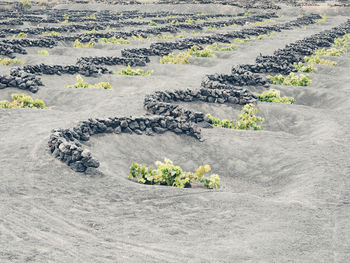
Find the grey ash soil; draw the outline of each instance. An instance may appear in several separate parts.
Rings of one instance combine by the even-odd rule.
[[[261,131],[240,131],[216,128],[203,129],[204,143],[193,138],[167,133],[151,137],[132,135],[105,135],[92,137],[86,146],[101,163],[100,169],[107,175],[102,178],[87,178],[75,172],[49,154],[47,143],[51,129],[71,127],[79,121],[92,117],[137,116],[145,114],[143,107],[144,96],[157,90],[199,88],[201,80],[206,74],[229,73],[232,66],[242,63],[253,63],[259,53],[267,55],[289,43],[337,25],[349,17],[350,12],[343,9],[343,16],[337,16],[335,11],[329,11],[327,22],[280,33],[271,38],[240,45],[236,51],[215,59],[197,59],[188,65],[160,65],[157,57],[146,67],[155,70],[155,74],[146,78],[135,78],[104,74],[99,79],[85,78],[89,82],[109,81],[114,87],[113,91],[64,89],[64,85],[75,83],[75,76],[42,76],[44,86],[32,97],[44,99],[50,110],[32,110],[26,109],[0,110],[0,262],[349,262],[350,254],[350,164],[350,124],[349,120],[350,108],[350,53],[338,59],[339,65],[333,68],[319,66],[319,72],[312,75],[313,84],[308,87],[278,87],[283,95],[294,96],[298,102],[293,105],[258,103],[259,112],[266,120]],[[133,161],[150,165],[165,157],[169,158],[187,170],[192,170],[203,164],[210,164],[214,172],[220,174],[222,186],[219,190],[207,190],[195,185],[190,189],[141,185],[127,180],[128,169]],[[34,55],[38,49],[32,49],[31,55],[17,56],[35,64],[45,59],[46,63],[58,64],[73,63],[75,59],[86,54],[118,54],[119,51],[95,50],[79,50],[61,46],[49,51],[52,56],[44,57]],[[226,105],[191,103],[186,106],[226,119],[235,119],[241,109]],[[20,90],[9,88],[0,91],[0,99],[9,99],[10,94]],[[296,10],[286,10],[284,19],[296,17]]]

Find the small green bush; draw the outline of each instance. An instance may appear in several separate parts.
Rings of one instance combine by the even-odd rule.
[[[341,49],[338,49],[333,47],[333,48],[326,49],[324,48],[316,50],[315,53],[316,55],[327,56],[341,56],[344,52],[345,54],[345,50]]]
[[[306,56],[305,58],[304,56],[304,61],[308,63],[315,64],[320,64],[324,65],[333,66],[337,65],[337,62],[330,60],[326,59],[322,59],[317,55],[313,55],[310,57]]]
[[[252,14],[250,12],[246,12],[245,11],[244,16],[250,16]]]
[[[285,77],[281,75],[272,76],[270,75],[268,76],[270,80],[271,84],[283,85],[294,86],[307,86],[311,84],[312,82],[309,76],[301,74],[302,75],[295,75],[293,72],[289,74],[289,75]]]
[[[233,42],[238,43],[245,43],[249,42],[250,38],[249,40],[248,38],[244,39],[237,38],[233,40],[235,41]]]
[[[187,19],[186,18],[185,23],[187,23],[191,24],[195,22],[193,19]]]
[[[96,43],[92,40],[91,39],[88,43],[84,44],[77,39],[76,39],[73,44],[73,47],[76,48],[90,48],[94,47]]]
[[[208,26],[207,29],[209,30],[213,30],[211,31],[216,30],[217,30],[216,26],[214,25],[212,26]]]
[[[264,122],[264,118],[255,115],[258,111],[254,104],[246,104],[242,109],[237,121],[235,125],[233,121],[223,119],[223,120],[214,117],[209,114],[205,115],[210,118],[213,126],[221,127],[223,128],[247,130],[251,129],[251,128],[255,130],[260,130],[262,129],[259,123],[261,124]]]
[[[216,51],[231,51],[235,50],[237,46],[234,44],[220,44],[220,47],[218,43],[214,43],[208,46],[208,47],[213,50]]]
[[[210,46],[205,47],[207,48],[201,49],[200,48],[200,47],[195,45],[194,47],[193,45],[189,51],[190,52],[192,56],[199,57],[216,57],[216,55],[215,55],[210,47]]]
[[[145,38],[143,37],[139,34],[136,35],[138,36],[131,36],[133,40],[138,41],[149,41],[152,39],[149,37]]]
[[[349,45],[350,34],[347,34],[345,35],[341,38],[337,38],[334,40],[334,44],[331,46],[338,48],[344,49],[346,51]]]
[[[24,65],[25,63],[25,61],[18,59],[3,58],[2,60],[0,57],[0,65],[10,66],[11,64],[15,64]]]
[[[175,166],[171,160],[165,158],[164,163],[159,161],[156,162],[157,169],[153,169],[152,167],[148,167],[144,164],[139,164],[135,162],[131,165],[129,174],[128,178],[131,180],[136,179],[138,183],[153,185],[164,185],[177,187],[182,188],[186,188],[191,187],[191,183],[198,181],[197,182],[203,183],[206,188],[212,189],[220,187],[220,178],[217,174],[213,174],[208,178],[204,177],[204,173],[212,171],[210,165],[205,165],[201,166],[193,172],[184,172],[180,166]]]
[[[185,34],[183,33],[175,36],[177,37],[175,38],[184,38],[185,36]]]
[[[66,88],[94,88],[107,90],[111,90],[112,88],[111,84],[107,82],[101,82],[94,85],[88,84],[89,83],[84,83],[83,78],[79,75],[77,75],[76,80],[77,78],[77,83],[72,85],[65,85]]]
[[[264,118],[255,115],[258,113],[258,110],[254,104],[250,103],[251,104],[246,104],[241,111],[241,112],[236,123],[235,129],[246,130],[252,129],[256,130],[260,130],[262,129],[259,123],[261,124],[264,122]]]
[[[154,72],[153,70],[149,70],[146,72],[142,69],[132,69],[129,65],[127,68],[123,69],[117,73],[120,75],[124,75],[135,76],[146,76],[150,75]]]
[[[286,97],[288,96],[281,97],[280,95],[280,91],[273,89],[268,90],[263,92],[264,93],[258,94],[258,100],[260,101],[278,103],[289,104],[293,104],[296,100],[292,97]]]
[[[100,43],[104,43],[117,44],[130,44],[130,41],[126,40],[123,38],[109,37],[111,38],[101,38],[97,41]]]
[[[294,65],[295,69],[299,71],[300,72],[312,73],[317,71],[317,69],[314,65],[314,64],[305,65],[301,62],[298,63],[294,62]]]
[[[176,56],[172,53],[168,54],[167,56],[163,56],[161,60],[160,61],[161,64],[185,64],[189,63],[189,59],[193,56],[191,56],[191,52],[187,51],[183,51],[185,52],[181,52]]]
[[[218,119],[220,118],[216,118],[212,116],[210,116],[212,115],[208,113],[206,116],[210,118],[212,122],[212,125],[215,126],[225,128],[229,128],[233,129],[235,126],[233,122],[233,121],[223,119],[223,120]]]
[[[49,52],[45,50],[40,50],[39,52],[38,50],[38,55],[49,55]]]
[[[27,36],[27,34],[23,32],[19,32],[21,33],[15,34],[12,36],[15,38],[26,38]]]
[[[176,20],[172,20],[168,23],[173,25],[177,25],[180,23]]]
[[[0,101],[0,108],[7,108],[5,109],[12,108],[33,108],[44,109],[45,107],[45,102],[44,104],[43,100],[37,99],[34,100],[29,96],[23,93],[24,94],[12,94],[11,97],[13,101],[12,102],[6,101],[8,100]]]
[[[153,21],[151,21],[151,23],[150,21],[148,25],[151,26],[157,26],[157,23]]]
[[[98,31],[94,28],[95,29],[93,29],[89,31],[88,30],[83,32],[86,34],[95,34],[100,32]]]

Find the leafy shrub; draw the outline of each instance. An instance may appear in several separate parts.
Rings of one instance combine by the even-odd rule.
[[[210,47],[210,46],[205,47],[207,48],[201,49],[199,48],[201,47],[194,45],[196,46],[192,46],[190,50],[189,49],[190,54],[196,57],[216,57],[216,55],[215,55]]]
[[[187,51],[185,51],[180,53],[176,56],[175,57],[173,53],[168,54],[167,56],[163,56],[163,57],[160,61],[161,64],[187,64],[192,56],[191,57],[191,52]]]
[[[304,57],[305,62],[313,64],[320,64],[324,65],[333,66],[337,65],[337,62],[330,60],[326,59],[322,59],[317,55],[312,55],[311,57],[305,56],[307,57]]]
[[[210,118],[213,126],[232,129],[239,129],[248,130],[252,128],[255,130],[260,130],[262,129],[259,123],[261,124],[264,122],[264,118],[255,115],[258,111],[254,104],[246,104],[242,109],[237,121],[235,125],[233,121],[222,119],[224,120],[221,120],[212,116],[209,114],[205,115]]]
[[[158,34],[157,37],[159,39],[173,39],[174,37],[175,36],[171,34],[169,35],[162,35]]]
[[[95,46],[95,42],[92,40],[91,40],[87,43],[85,44],[80,42],[79,39],[76,39],[74,42],[73,47],[76,48],[91,48]]]
[[[337,48],[341,48],[345,50],[346,51],[349,45],[350,34],[347,34],[345,35],[341,38],[337,38],[334,40],[334,44],[332,46]]]
[[[327,56],[341,56],[344,52],[345,54],[345,50],[341,49],[338,49],[333,47],[333,48],[326,49],[324,48],[316,50],[315,53],[316,55]]]
[[[0,65],[3,65],[8,66],[12,64],[17,64],[24,65],[25,63],[25,61],[18,59],[3,58],[2,60],[0,57]]]
[[[234,44],[220,44],[220,47],[218,43],[214,43],[208,46],[208,47],[213,50],[216,51],[231,51],[235,50],[237,46]]]
[[[123,38],[109,37],[111,38],[101,38],[97,41],[100,43],[104,43],[119,44],[130,44],[130,41],[126,40]]]
[[[0,101],[0,108],[33,108],[44,109],[45,107],[45,102],[44,104],[43,100],[37,99],[34,100],[29,96],[23,93],[23,94],[11,94],[12,102],[6,101],[8,100]]]
[[[151,23],[150,21],[148,25],[151,26],[157,26],[157,23],[153,21],[151,21]]]
[[[50,31],[52,32],[43,32],[42,34],[49,36],[60,36],[60,33],[55,31]]]
[[[129,64],[129,66],[127,68],[123,69],[117,73],[120,75],[124,75],[135,76],[146,76],[150,75],[154,72],[153,70],[149,70],[146,72],[142,69],[132,69]]]
[[[296,100],[292,97],[286,97],[288,96],[281,97],[280,95],[280,91],[273,89],[268,90],[263,92],[264,93],[258,94],[258,100],[261,101],[277,103],[289,104],[293,104],[295,101]]]
[[[285,77],[281,75],[272,76],[270,75],[268,76],[272,84],[282,85],[295,86],[307,86],[311,84],[312,82],[309,76],[301,74],[302,75],[296,75],[292,72],[287,76]]]
[[[299,72],[303,72],[312,73],[317,71],[317,69],[314,65],[314,64],[305,65],[301,62],[298,63],[294,62],[294,65],[295,69],[299,71]]]
[[[246,12],[245,11],[244,16],[250,16],[251,15],[250,12]]]
[[[235,41],[233,42],[238,43],[245,43],[249,42],[250,38],[249,40],[248,38],[244,39],[237,38],[233,40]]]
[[[136,35],[138,36],[131,36],[133,40],[138,41],[149,41],[152,39],[149,37],[145,38],[143,37],[139,34]]]
[[[15,34],[12,36],[15,38],[26,38],[27,36],[27,34],[23,32],[19,32],[21,33]]]
[[[210,116],[212,115],[208,113],[206,116],[210,118],[212,122],[212,125],[215,126],[225,128],[229,128],[233,129],[235,126],[233,122],[233,121],[223,119],[223,120],[218,119],[220,118],[216,118],[212,116]]]
[[[183,33],[175,36],[177,37],[175,38],[184,38],[185,36],[185,34]]]
[[[190,23],[190,24],[194,23],[194,20],[192,19],[187,19],[186,18],[185,23]]]
[[[177,20],[173,20],[169,22],[169,24],[176,25],[180,24],[179,23]]]
[[[107,82],[101,82],[94,85],[88,84],[89,83],[84,83],[83,78],[79,75],[77,75],[76,80],[77,78],[77,83],[72,85],[65,85],[66,88],[95,88],[100,89],[111,90],[112,88],[111,84]]]
[[[49,52],[45,50],[40,50],[39,52],[38,50],[38,55],[49,55]]]
[[[212,189],[220,187],[220,179],[217,174],[213,174],[208,178],[203,176],[205,172],[210,172],[212,168],[208,165],[201,166],[193,172],[184,172],[180,166],[175,166],[171,160],[165,158],[164,163],[159,161],[156,162],[157,169],[153,169],[152,167],[148,167],[144,164],[139,164],[135,162],[131,165],[129,174],[128,178],[131,180],[136,179],[138,183],[153,185],[164,185],[178,187],[180,188],[191,187],[191,183],[198,181],[198,182],[203,183],[206,188]]]
[[[21,2],[24,8],[30,9],[32,6],[31,2],[28,0],[22,0],[22,2]]]
[[[198,31],[192,30],[192,34],[200,34],[202,32]]]
[[[262,129],[260,125],[258,123],[262,124],[264,122],[264,118],[255,115],[258,111],[254,104],[250,103],[251,104],[246,104],[241,111],[241,112],[236,123],[235,129],[246,130],[252,129],[256,130],[260,130]]]
[[[210,30],[217,30],[216,26],[214,25],[212,26],[208,26],[207,29]]]

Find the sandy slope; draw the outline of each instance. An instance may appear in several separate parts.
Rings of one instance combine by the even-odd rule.
[[[233,64],[252,63],[259,53],[269,54],[288,43],[341,23],[346,18],[333,16],[324,24],[311,25],[304,30],[283,32],[270,39],[256,41],[240,47],[234,52],[209,61],[198,59],[191,65],[178,66],[153,63],[148,66],[156,71],[155,75],[142,79],[114,76],[103,76],[97,81],[111,81],[114,91],[88,90],[66,90],[63,85],[74,82],[74,76],[43,76],[44,85],[35,96],[44,99],[52,108],[48,111],[21,109],[0,111],[0,262],[346,262],[350,257],[350,228],[348,222],[350,214],[349,146],[350,80],[350,54],[338,59],[340,65],[335,68],[320,67],[319,72],[313,75],[313,85],[309,87],[280,87],[284,95],[294,95],[298,102],[294,105],[274,105],[260,102],[259,111],[266,121],[261,132],[218,129],[203,129],[205,142],[169,133],[153,137],[130,135],[116,135],[94,136],[87,145],[101,163],[101,169],[107,176],[101,179],[85,178],[51,157],[47,151],[47,141],[51,129],[71,126],[80,120],[96,117],[143,115],[143,96],[156,90],[197,87],[205,74],[219,72],[228,73]],[[128,168],[133,161],[149,163],[167,157],[191,170],[206,162],[222,177],[222,188],[216,192],[197,187],[186,189],[140,185],[127,180]],[[186,104],[189,108],[202,110],[220,117],[235,118],[240,109],[225,105],[196,104]],[[58,55],[45,58],[54,63],[63,63],[81,55],[71,48],[58,47],[49,53]],[[0,90],[0,99],[8,99],[14,89]],[[38,63],[42,57],[27,55],[31,63]]]

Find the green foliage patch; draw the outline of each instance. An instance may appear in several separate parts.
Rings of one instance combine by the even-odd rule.
[[[0,65],[10,66],[11,64],[15,64],[24,65],[25,63],[25,61],[18,59],[3,58],[2,60],[0,57]]]
[[[209,114],[205,115],[208,117],[212,120],[212,124],[215,126],[219,127],[232,129],[249,130],[249,129],[260,130],[262,129],[260,125],[258,125],[264,123],[264,118],[261,117],[256,115],[258,111],[255,105],[251,103],[250,104],[246,104],[242,109],[240,114],[238,117],[238,119],[234,125],[233,121],[223,119],[223,120],[214,117]]]
[[[101,82],[94,85],[88,84],[89,83],[84,83],[83,78],[79,75],[78,74],[76,78],[77,82],[78,83],[71,85],[65,85],[66,88],[94,88],[98,89],[111,90],[112,88],[111,84],[107,82]]]
[[[304,57],[304,61],[308,63],[315,64],[319,64],[324,65],[333,66],[337,65],[337,62],[335,61],[319,58],[321,57],[317,55],[313,55],[309,57],[309,56]]]
[[[152,167],[148,167],[144,164],[139,164],[135,162],[131,165],[129,174],[128,178],[131,180],[136,179],[138,183],[153,185],[163,185],[172,186],[176,187],[183,188],[191,187],[191,183],[198,182],[203,183],[206,188],[212,189],[220,187],[220,177],[216,174],[211,174],[209,178],[204,176],[204,173],[212,171],[210,165],[205,165],[201,166],[193,172],[184,172],[180,166],[175,166],[171,160],[165,158],[163,162],[157,161],[156,163],[157,169],[153,169]]]
[[[43,100],[37,99],[34,100],[29,96],[23,93],[24,94],[16,94],[11,94],[12,102],[6,100],[2,101],[0,101],[0,108],[7,108],[5,109],[14,108],[34,108],[43,109],[45,108],[45,104]]]
[[[189,59],[193,56],[191,56],[191,52],[187,51],[183,51],[185,52],[181,52],[176,56],[172,53],[168,54],[167,56],[163,56],[161,60],[160,58],[160,63],[163,64],[185,64],[189,63]]]
[[[317,68],[313,65],[315,64],[311,64],[305,65],[301,62],[297,63],[295,61],[294,65],[295,69],[299,71],[300,72],[312,73],[317,71]]]
[[[258,94],[258,100],[260,101],[278,103],[289,104],[293,104],[296,100],[292,97],[286,97],[288,96],[281,97],[280,95],[280,91],[273,89],[268,90],[263,92],[264,93]]]
[[[143,37],[139,34],[136,35],[138,36],[132,35],[134,36],[131,36],[133,40],[138,41],[149,41],[152,39],[149,37],[145,38]]]
[[[149,70],[146,72],[142,69],[132,69],[129,64],[128,67],[118,72],[119,75],[123,75],[136,76],[146,76],[150,75],[154,72],[153,70]]]
[[[280,75],[273,76],[269,75],[268,77],[270,80],[271,84],[281,85],[294,86],[307,86],[311,84],[312,82],[309,76],[301,74],[302,75],[295,75],[292,71],[290,74],[286,76]]]
[[[52,32],[43,32],[42,34],[49,36],[60,36],[60,33],[55,31],[50,31]]]
[[[49,55],[49,52],[45,50],[40,50],[36,53],[38,53],[38,55]]]
[[[26,38],[27,36],[27,34],[23,32],[21,32],[17,34],[13,34],[13,37],[16,38]]]
[[[91,40],[87,43],[85,44],[79,41],[79,39],[76,39],[73,44],[73,47],[76,48],[90,48],[94,47],[96,43],[92,40]]]
[[[104,43],[117,44],[130,44],[130,41],[126,40],[123,38],[109,37],[111,38],[101,38],[97,41],[100,43]]]

